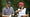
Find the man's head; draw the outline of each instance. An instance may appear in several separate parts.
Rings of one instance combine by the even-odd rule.
[[[24,2],[19,2],[19,7],[23,7],[24,6]]]
[[[9,0],[6,5],[6,7],[10,7],[11,2]]]

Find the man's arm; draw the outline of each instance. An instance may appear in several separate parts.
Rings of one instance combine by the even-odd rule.
[[[15,13],[16,16],[19,11],[17,10],[16,10]]]
[[[23,16],[28,16],[29,12],[28,13],[28,9],[26,9],[26,14]]]
[[[6,8],[3,8],[2,11],[2,16],[4,16],[4,9]]]
[[[22,15],[25,16],[29,17],[28,16],[29,12],[28,13],[28,9],[26,9],[26,14]]]
[[[12,16],[14,16],[14,9],[12,7]]]
[[[4,7],[2,10],[2,15],[4,15]]]

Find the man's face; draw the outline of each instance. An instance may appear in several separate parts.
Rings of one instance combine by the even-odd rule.
[[[19,7],[23,7],[24,5],[24,3],[23,2],[19,2]]]
[[[7,8],[10,7],[10,4],[7,4],[6,6]]]
[[[10,4],[7,4],[7,7],[10,7]]]
[[[10,4],[6,4],[8,5],[9,8],[10,6]]]

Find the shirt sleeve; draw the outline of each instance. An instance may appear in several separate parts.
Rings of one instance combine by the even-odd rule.
[[[14,14],[14,9],[12,7],[12,14]]]
[[[29,13],[27,8],[26,10],[26,14],[28,14]]]
[[[2,10],[2,14],[4,14],[4,7]]]

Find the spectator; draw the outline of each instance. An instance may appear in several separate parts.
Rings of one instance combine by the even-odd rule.
[[[13,7],[10,7],[11,2],[9,2],[7,3],[5,8],[3,8],[2,12],[2,16],[5,15],[13,15],[14,17],[14,11]]]
[[[19,2],[19,7],[18,10],[16,10],[16,12],[18,14],[18,17],[24,16],[25,14],[26,16],[28,15],[28,9],[27,8],[24,8],[24,2]],[[17,12],[18,12],[18,13]]]

